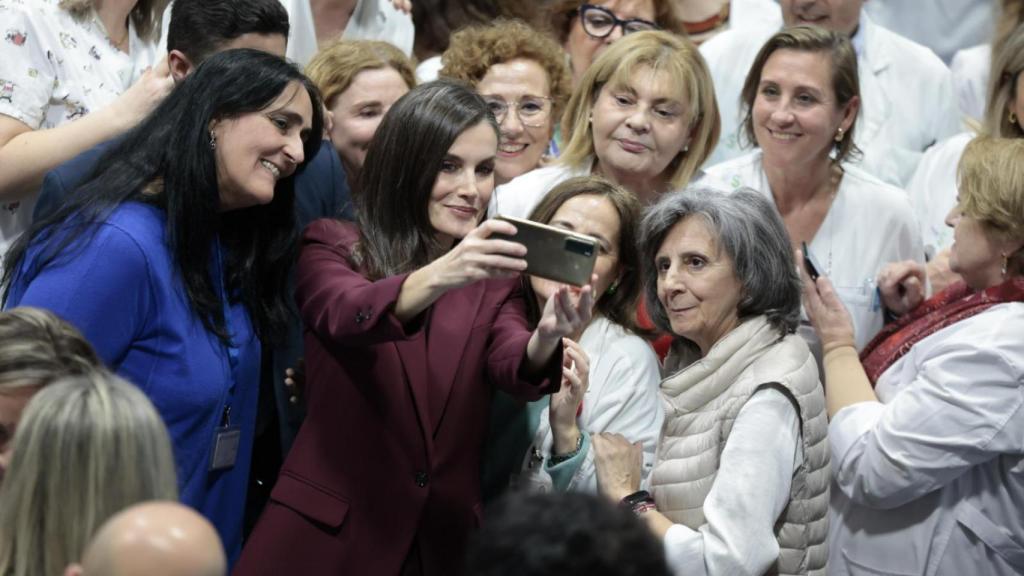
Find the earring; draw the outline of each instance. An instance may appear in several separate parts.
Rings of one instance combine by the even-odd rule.
[[[836,143],[841,143],[844,137],[844,129],[840,127],[838,129],[834,139]]]
[[[610,296],[615,294],[619,284],[617,279],[616,281],[612,283],[606,291],[606,294]]]
[[[209,140],[209,146],[211,150],[215,150],[217,144],[215,132],[211,129],[209,132],[210,139]]]
[[[687,145],[685,145],[682,151],[684,153],[688,153],[689,149],[688,143]]]
[[[1008,121],[1012,124],[1016,124],[1018,119],[1017,120],[1017,116],[1014,111],[1010,111],[1008,114]]]
[[[1004,254],[1002,254],[1003,258],[1003,262],[1001,270],[1001,274],[1004,279],[1006,278],[1008,266],[1008,255]]]

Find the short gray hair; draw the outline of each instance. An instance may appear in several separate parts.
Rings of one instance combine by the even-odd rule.
[[[707,187],[695,186],[663,197],[659,202],[648,209],[642,222],[639,237],[647,309],[651,319],[660,330],[671,333],[671,326],[657,293],[658,270],[655,261],[656,256],[670,230],[679,222],[690,216],[698,216],[706,222],[720,247],[733,261],[735,274],[744,292],[737,306],[740,319],[764,315],[781,337],[794,332],[799,322],[801,299],[800,284],[788,235],[781,218],[772,202],[759,193],[747,188],[728,193]]]

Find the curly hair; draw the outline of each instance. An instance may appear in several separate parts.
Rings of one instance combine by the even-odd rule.
[[[546,71],[554,111],[553,120],[556,125],[571,92],[571,79],[564,52],[554,41],[521,20],[509,19],[499,19],[492,24],[469,26],[455,33],[451,38],[448,49],[442,55],[442,68],[439,75],[463,81],[473,86],[478,84],[493,65],[517,59],[533,60]]]
[[[410,89],[416,86],[415,71],[415,63],[399,49],[388,42],[373,40],[338,40],[327,45],[318,52],[305,68],[305,73],[320,90],[324,103],[329,107],[333,106],[336,98],[348,89],[356,75],[361,71],[371,69],[392,68],[400,75]]]

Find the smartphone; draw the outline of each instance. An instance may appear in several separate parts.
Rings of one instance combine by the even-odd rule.
[[[516,235],[492,234],[492,238],[506,239],[522,244],[527,248],[525,273],[543,278],[576,286],[582,286],[589,284],[599,250],[598,240],[593,237],[523,219],[499,215],[495,217],[513,224],[517,230]]]
[[[807,242],[802,242],[801,246],[801,250],[803,257],[803,264],[811,280],[815,281],[819,278],[821,269],[810,252],[806,243]]]

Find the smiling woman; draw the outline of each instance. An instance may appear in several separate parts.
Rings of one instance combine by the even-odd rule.
[[[479,525],[481,452],[494,385],[524,399],[534,399],[556,387],[563,376],[562,337],[577,331],[591,319],[591,287],[572,295],[563,287],[550,299],[534,330],[528,326],[518,275],[526,266],[523,245],[490,237],[516,233],[509,222],[481,221],[493,188],[498,129],[485,101],[463,84],[444,79],[419,86],[400,98],[385,116],[369,148],[355,200],[359,225],[335,220],[317,220],[306,229],[296,277],[296,298],[307,329],[306,350],[311,401],[308,414],[235,574],[454,574],[458,571],[466,536]]]
[[[443,67],[439,76],[464,81],[474,86],[487,102],[499,123],[501,137],[496,162],[496,185],[500,185],[539,166],[551,140],[570,92],[569,73],[562,53],[557,44],[523,22],[500,20],[491,25],[468,27],[454,34],[448,48],[442,56]]]
[[[287,274],[294,244],[294,174],[319,148],[323,109],[316,88],[298,70],[280,58],[257,50],[222,51],[202,63],[152,114],[100,159],[96,173],[58,210],[32,227],[13,249],[3,271],[8,306],[31,305],[52,310],[81,330],[107,365],[146,392],[166,422],[173,441],[182,501],[206,515],[216,526],[232,560],[240,552],[243,515],[257,409],[261,343],[281,334],[287,321]]]
[[[717,141],[720,119],[708,70],[696,47],[686,39],[663,31],[649,31],[632,34],[609,47],[590,68],[570,99],[562,119],[562,132],[566,147],[557,163],[524,175],[497,189],[491,209],[510,216],[525,217],[544,194],[560,182],[572,177],[594,173],[602,175],[632,193],[644,204],[652,204],[664,193],[682,188],[700,175],[700,168]]]
[[[795,248],[806,242],[810,256],[824,267],[820,272],[831,277],[854,319],[857,347],[863,347],[884,323],[882,307],[875,302],[875,276],[885,264],[905,260],[924,260],[920,233],[905,192],[884,183],[850,163],[860,154],[853,142],[860,102],[856,53],[845,35],[812,26],[796,26],[776,33],[758,53],[741,92],[745,111],[743,130],[747,139],[759,148],[742,157],[708,168],[708,178],[726,189],[749,187],[773,200],[782,217]],[[817,341],[810,329],[801,331],[814,345]]]

